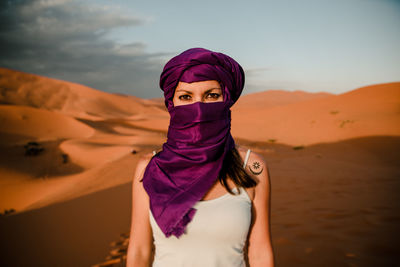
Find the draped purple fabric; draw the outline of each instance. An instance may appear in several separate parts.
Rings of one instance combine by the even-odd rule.
[[[170,60],[165,66],[160,78],[160,86],[164,93],[166,106],[170,114],[170,123],[167,136],[167,141],[163,145],[163,149],[151,159],[144,173],[143,180],[143,185],[150,198],[150,209],[157,223],[166,236],[174,235],[178,237],[182,235],[188,223],[194,218],[196,210],[192,207],[197,201],[201,200],[217,179],[227,152],[234,148],[235,144],[230,132],[231,120],[230,108],[238,99],[243,89],[244,83],[244,73],[242,67],[234,60],[227,55],[200,48],[193,48],[183,52]],[[220,83],[223,94],[223,102],[217,102],[207,103],[199,102],[174,107],[172,100],[178,81],[189,82],[216,80]]]

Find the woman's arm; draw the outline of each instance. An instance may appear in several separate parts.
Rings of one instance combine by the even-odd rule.
[[[274,266],[274,258],[270,230],[270,185],[269,172],[264,159],[259,155],[255,153],[252,153],[247,165],[246,170],[258,183],[255,189],[252,212],[252,226],[249,237],[248,246],[248,256],[250,267],[270,267]]]
[[[146,167],[152,156],[147,155],[140,159],[137,165],[132,184],[132,211],[130,235],[130,239],[127,254],[127,267],[138,267],[149,266],[151,265],[153,245],[152,232],[149,220],[149,197],[144,189],[141,181]]]

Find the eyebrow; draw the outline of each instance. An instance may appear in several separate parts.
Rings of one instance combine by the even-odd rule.
[[[178,90],[175,91],[178,92],[185,92],[191,94],[192,94],[192,91],[190,91],[182,89],[178,89]],[[217,89],[222,90],[220,87],[215,87],[217,88],[211,88],[204,92],[207,93],[213,90]]]

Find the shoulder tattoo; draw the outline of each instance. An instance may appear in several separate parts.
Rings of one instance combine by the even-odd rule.
[[[249,166],[249,170],[250,170],[252,174],[257,175],[261,174],[263,171],[263,169],[258,161],[254,161],[256,162],[253,162],[253,164]]]

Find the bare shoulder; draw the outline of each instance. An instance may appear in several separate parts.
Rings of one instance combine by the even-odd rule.
[[[269,176],[268,171],[268,167],[265,158],[260,154],[250,150],[250,152],[249,157],[247,163],[245,167],[245,171],[254,179],[258,182],[259,182],[263,183],[268,182]],[[248,150],[249,150],[247,147],[239,146],[237,146],[237,149],[243,160],[244,161]]]
[[[268,167],[267,166],[266,161],[263,156],[251,150],[250,150],[249,157],[246,164],[245,169],[246,173],[256,181],[257,185],[251,188],[245,188],[251,200],[259,204],[260,200],[258,199],[266,199],[269,195],[268,191],[270,186]],[[237,149],[244,163],[247,153],[249,150],[247,147],[241,146],[236,146],[236,150]]]

